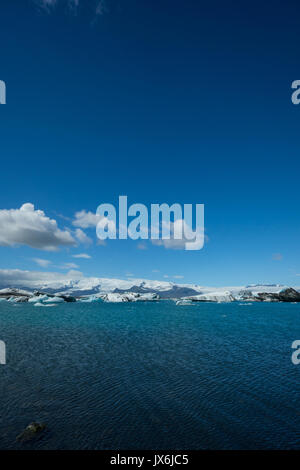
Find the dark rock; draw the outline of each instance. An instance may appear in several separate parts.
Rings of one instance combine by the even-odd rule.
[[[28,302],[29,298],[30,297],[23,296],[19,296],[17,297],[13,297],[12,300],[17,303],[21,303]]]
[[[258,302],[263,300],[258,298],[251,292],[253,291],[245,290],[241,290],[239,293],[239,295],[242,301],[253,302]]]
[[[287,288],[277,293],[258,293],[257,296],[258,300],[262,301],[275,302],[300,302],[300,293],[295,290],[295,289],[291,288]]]
[[[287,288],[283,290],[278,294],[279,296],[279,300],[285,302],[300,302],[300,293],[294,289],[292,288]]]
[[[7,291],[4,291],[0,292],[0,298],[3,298],[8,299],[12,297],[24,298],[28,300],[28,296],[31,294],[27,294],[20,292],[16,289],[17,290],[11,289],[7,289]]]
[[[76,298],[72,296],[66,295],[62,295],[58,294],[60,295],[56,295],[56,297],[59,297],[64,298],[62,299],[66,302],[76,302]]]
[[[30,440],[34,438],[38,435],[46,428],[46,424],[35,422],[31,422],[19,436],[17,436],[17,440],[21,442],[25,442]]]
[[[267,293],[263,292],[257,294],[256,297],[258,301],[267,302],[279,302],[278,294],[274,293]]]

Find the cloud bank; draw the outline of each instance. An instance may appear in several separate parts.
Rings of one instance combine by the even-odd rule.
[[[17,269],[0,269],[0,286],[6,286],[10,285],[14,287],[21,287],[25,285],[29,288],[33,288],[42,287],[44,284],[49,285],[54,287],[58,286],[59,287],[61,283],[79,280],[84,278],[83,274],[79,271],[71,270],[66,273],[52,272],[30,271],[25,271]]]

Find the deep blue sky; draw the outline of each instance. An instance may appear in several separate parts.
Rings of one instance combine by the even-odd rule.
[[[81,1],[76,12],[70,11],[65,0],[57,0],[57,5],[47,11],[31,0],[5,1],[0,6],[1,79],[7,84],[7,106],[0,106],[1,164],[1,192],[0,209],[16,209],[28,201],[56,220],[60,228],[72,227],[71,222],[59,215],[72,219],[75,212],[83,209],[94,211],[101,202],[117,203],[118,195],[127,194],[131,203],[205,203],[206,232],[209,239],[202,251],[192,252],[166,249],[147,242],[145,250],[139,250],[135,241],[111,241],[105,246],[96,246],[94,228],[85,231],[94,241],[93,246],[65,249],[52,253],[25,247],[0,247],[0,268],[39,269],[32,258],[41,258],[53,261],[47,270],[57,270],[62,263],[75,262],[85,275],[125,278],[129,272],[138,277],[175,280],[172,276],[185,276],[181,281],[210,285],[237,285],[253,282],[277,282],[300,286],[300,253],[299,182],[300,107],[291,104],[291,81],[300,79],[299,60],[300,8],[295,1],[250,2],[242,1],[107,0],[104,14],[95,16],[96,1]],[[90,253],[90,260],[72,259],[72,253]]]

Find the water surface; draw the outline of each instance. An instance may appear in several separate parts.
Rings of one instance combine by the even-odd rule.
[[[300,367],[291,363],[291,343],[300,337],[300,304],[255,304],[249,305],[204,303],[188,306],[176,306],[171,300],[156,303],[107,304],[102,302],[89,304],[78,303],[36,308],[30,304],[18,304],[0,303],[0,339],[5,341],[7,346],[7,365],[0,367],[0,449],[267,449],[294,449],[300,447],[300,426],[299,395]],[[47,423],[47,430],[39,439],[27,444],[16,443],[16,436],[33,420]]]

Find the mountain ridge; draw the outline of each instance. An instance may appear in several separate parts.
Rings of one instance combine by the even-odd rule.
[[[196,284],[181,283],[177,283],[170,281],[163,281],[134,278],[125,279],[92,277],[85,277],[82,273],[75,271],[70,271],[64,274],[62,273],[35,271],[9,270],[0,270],[0,289],[9,288],[18,288],[18,289],[46,291],[50,293],[59,293],[63,295],[70,295],[77,296],[90,295],[102,293],[123,293],[127,292],[138,293],[154,293],[159,294],[160,298],[179,298],[202,294],[229,292],[235,296],[241,292],[257,294],[261,292],[276,294],[290,286],[278,284],[251,284],[236,286],[226,286],[222,287],[204,286]],[[298,292],[300,288],[294,287]]]

